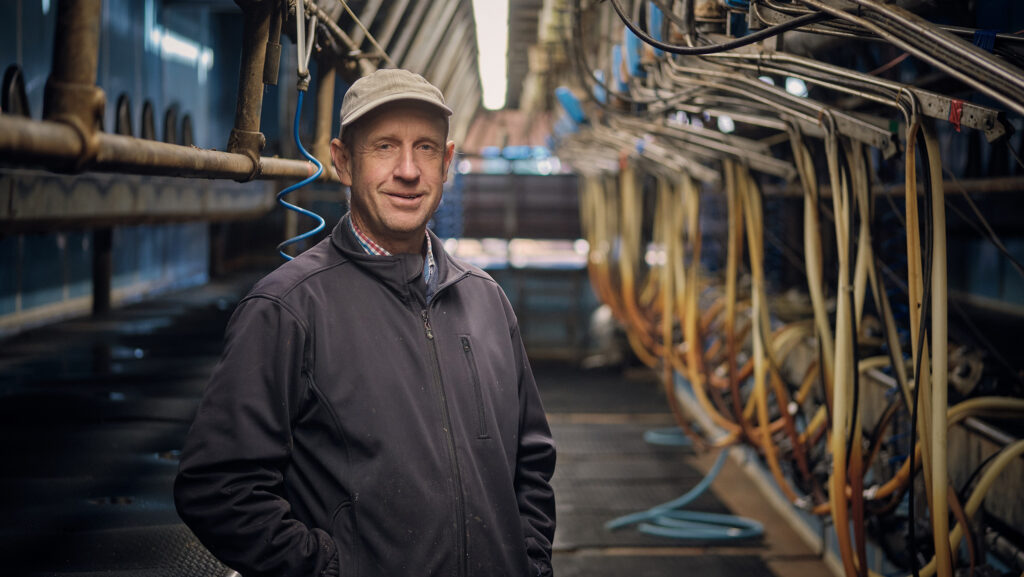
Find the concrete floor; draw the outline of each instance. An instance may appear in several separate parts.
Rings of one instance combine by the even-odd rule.
[[[717,449],[700,455],[688,447],[657,447],[641,440],[645,430],[671,427],[673,423],[655,374],[646,369],[580,371],[570,366],[547,362],[535,364],[535,371],[559,450],[559,462],[554,481],[558,503],[559,527],[555,542],[554,564],[558,577],[620,575],[712,575],[720,577],[773,575],[777,577],[822,577],[832,574],[816,550],[812,551],[776,510],[742,467],[729,457],[707,494],[686,508],[690,510],[735,514],[761,522],[766,529],[763,538],[733,543],[689,542],[648,535],[629,527],[613,532],[604,529],[602,524],[620,515],[649,508],[689,491],[710,470],[717,456]]]
[[[0,472],[0,557],[6,574],[170,577],[224,574],[225,570],[202,549],[175,514],[170,493],[180,445],[222,345],[223,328],[234,305],[255,278],[237,278],[120,309],[105,317],[70,320],[0,342],[0,461],[6,463]],[[611,533],[602,526],[611,518],[649,508],[686,492],[704,476],[716,454],[698,455],[690,448],[655,446],[643,441],[645,430],[672,425],[657,379],[646,369],[582,371],[567,362],[539,361],[533,365],[560,453],[555,480],[559,519],[554,561],[557,577],[697,575],[802,577],[830,575],[827,568],[782,520],[737,465],[730,460],[710,490],[691,505],[696,510],[738,514],[761,521],[767,530],[762,539],[729,544],[689,543],[641,533],[631,526]]]

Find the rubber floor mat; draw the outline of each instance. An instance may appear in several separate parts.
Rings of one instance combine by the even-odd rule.
[[[706,555],[680,556],[652,556],[648,557],[593,555],[556,555],[553,561],[554,574],[560,577],[667,577],[672,576],[757,577],[771,577],[775,575],[760,558],[755,556],[728,556]]]
[[[18,575],[80,576],[90,574],[111,576],[136,575],[149,577],[219,577],[227,575],[230,571],[217,561],[198,541],[183,524],[161,526],[140,527],[127,530],[105,530],[53,535],[47,540],[43,534],[30,541],[6,541],[0,544],[0,557],[5,559],[5,571],[12,570]]]

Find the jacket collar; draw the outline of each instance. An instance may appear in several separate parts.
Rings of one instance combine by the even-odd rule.
[[[367,254],[353,233],[348,221],[350,215],[346,214],[335,226],[331,234],[331,243],[343,256],[376,278],[385,285],[407,298],[413,293],[422,294],[422,281],[423,257],[419,255],[404,255],[380,256]],[[437,268],[437,293],[469,274],[467,269],[448,255],[444,248],[444,244],[433,232],[428,230],[431,240],[432,251]]]

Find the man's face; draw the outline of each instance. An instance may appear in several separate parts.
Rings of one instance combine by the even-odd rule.
[[[393,254],[421,252],[426,225],[441,200],[443,186],[454,151],[454,142],[446,142],[447,121],[431,106],[411,102],[400,102],[383,106],[357,121],[350,151],[336,138],[331,143],[332,160],[341,182],[351,189],[350,212],[357,226],[379,244]]]

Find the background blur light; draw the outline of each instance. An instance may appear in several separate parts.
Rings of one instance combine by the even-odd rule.
[[[484,108],[497,111],[505,106],[507,86],[508,15],[509,7],[508,0],[473,0],[474,15],[478,50],[478,62],[483,94],[482,98]]]

